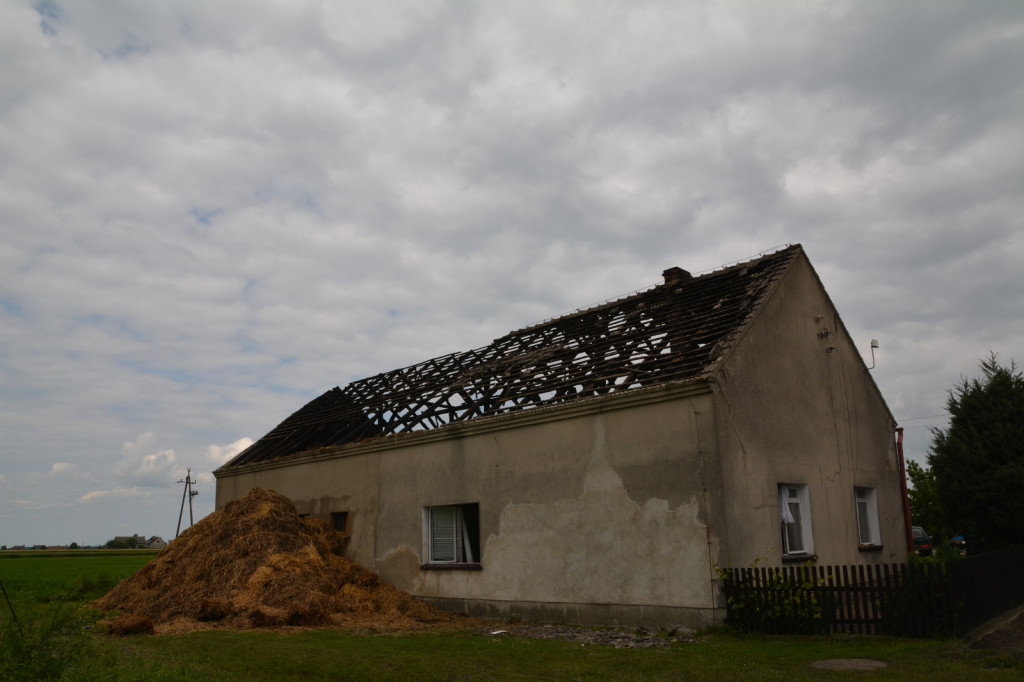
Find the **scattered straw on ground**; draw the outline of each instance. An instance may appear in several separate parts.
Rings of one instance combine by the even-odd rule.
[[[236,629],[330,626],[341,627],[355,626],[391,630],[463,623],[463,616],[436,609],[383,581],[373,572],[337,554],[345,537],[322,520],[299,516],[290,500],[274,492],[257,488],[203,519],[172,542],[144,567],[94,603],[98,609],[120,611],[125,615],[111,623],[111,632],[143,632],[147,619],[158,634],[215,627]]]

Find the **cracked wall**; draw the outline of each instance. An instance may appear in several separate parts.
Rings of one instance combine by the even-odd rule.
[[[708,398],[677,400],[588,415],[427,446],[418,452],[384,457],[381,476],[382,494],[381,518],[396,521],[380,525],[376,566],[383,576],[417,595],[506,602],[601,603],[708,608],[713,606],[712,566],[717,556],[717,535],[709,523],[707,475],[700,458],[711,457],[698,444],[698,420],[710,420],[710,410],[700,415],[693,406]],[[418,563],[422,548],[421,509],[425,506],[480,502],[482,571],[420,570]]]

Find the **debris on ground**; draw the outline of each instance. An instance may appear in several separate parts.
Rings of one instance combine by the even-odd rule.
[[[521,637],[558,640],[587,645],[599,644],[620,648],[651,648],[666,647],[678,642],[695,642],[692,631],[681,629],[652,632],[644,628],[601,627],[597,628],[559,624],[521,623],[501,623],[498,627],[493,624],[486,628],[477,630],[478,635],[496,638],[503,637]]]
[[[867,671],[883,669],[889,665],[881,660],[858,658],[840,658],[838,659],[829,659],[819,660],[811,662],[810,667],[817,669],[828,670],[842,670]]]
[[[330,626],[413,630],[429,626],[464,623],[467,617],[430,606],[380,579],[374,572],[337,554],[347,537],[320,519],[299,516],[291,501],[276,492],[256,487],[241,499],[234,500],[185,531],[139,571],[92,604],[98,609],[122,612],[123,616],[109,624],[112,632],[145,632],[147,620],[156,633],[177,632],[217,627],[235,629]]]

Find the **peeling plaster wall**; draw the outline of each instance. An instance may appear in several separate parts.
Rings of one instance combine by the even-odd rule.
[[[729,566],[744,566],[759,558],[778,566],[782,558],[781,524],[777,494],[777,483],[805,483],[808,487],[815,552],[821,565],[904,561],[906,556],[902,502],[892,419],[857,350],[806,257],[799,258],[713,382],[724,471],[729,471],[723,486],[727,499],[747,500],[749,505],[730,505],[722,557]],[[866,552],[858,548],[854,486],[876,488],[882,549]]]
[[[506,420],[506,428],[479,429],[470,424],[446,429],[447,438],[432,438],[354,456],[339,456],[218,479],[218,506],[259,484],[294,499],[300,512],[327,517],[331,511],[349,510],[353,535],[345,555],[377,570],[384,579],[415,595],[469,611],[598,623],[618,622],[702,626],[721,618],[713,566],[718,560],[718,523],[724,515],[718,490],[721,483],[713,437],[716,432],[707,387],[671,392],[643,403],[616,407],[615,401],[597,401],[562,418],[556,409],[548,419]],[[478,502],[480,514],[481,570],[424,570],[424,511],[425,507]]]
[[[384,454],[381,470],[382,498],[377,543],[378,559],[375,565],[384,578],[419,596],[506,603],[653,605],[707,610],[714,606],[712,568],[717,556],[717,537],[708,527],[709,515],[702,477],[701,451],[697,442],[697,420],[711,418],[694,414],[694,404],[710,407],[707,396],[651,404],[452,440]],[[423,507],[472,502],[480,503],[481,571],[420,570]]]

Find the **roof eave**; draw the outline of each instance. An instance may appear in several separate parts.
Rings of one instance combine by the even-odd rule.
[[[292,454],[272,459],[237,465],[225,464],[213,471],[215,478],[237,475],[319,460],[346,457],[477,435],[575,418],[590,414],[638,407],[649,404],[710,393],[711,389],[707,380],[701,376],[689,379],[586,398],[571,402],[535,408],[518,412],[494,415],[461,422],[456,422],[434,429],[409,432],[367,439],[356,442]]]

